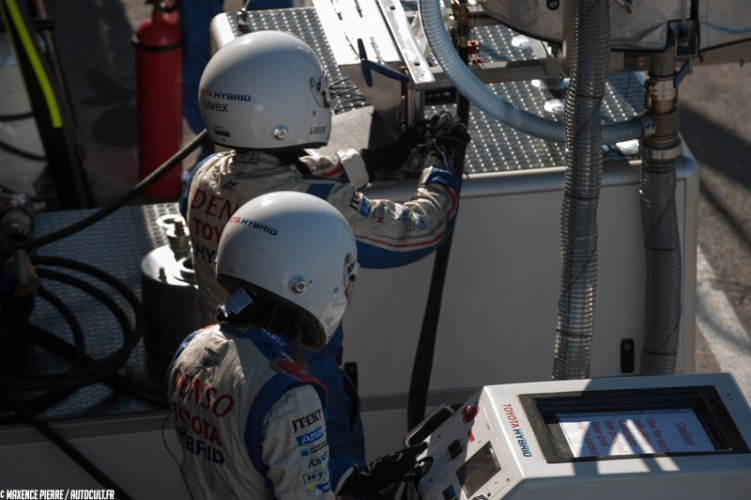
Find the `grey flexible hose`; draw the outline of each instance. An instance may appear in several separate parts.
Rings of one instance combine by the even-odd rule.
[[[643,159],[640,174],[640,187],[642,210],[642,221],[645,243],[647,269],[644,342],[641,359],[641,375],[663,375],[675,373],[679,340],[682,303],[681,296],[682,285],[681,258],[681,248],[675,200],[676,178],[676,161],[660,162]]]
[[[602,130],[600,122],[600,108],[604,95],[609,63],[610,37],[609,0],[573,0],[569,5],[572,10],[573,47],[571,62],[571,78],[566,98],[564,119],[566,135],[565,139],[567,163],[561,216],[562,270],[553,374],[553,379],[580,379],[589,377],[597,279],[597,212],[602,176]]]

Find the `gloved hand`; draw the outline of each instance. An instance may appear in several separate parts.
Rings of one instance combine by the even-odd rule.
[[[365,149],[361,150],[361,155],[365,163],[366,169],[371,179],[373,179],[377,172],[396,170],[405,163],[413,149],[417,147],[424,137],[427,127],[426,123],[420,123],[404,130],[395,141],[388,144],[371,149]]]
[[[439,145],[448,148],[454,148],[459,149],[466,148],[466,146],[471,140],[465,125],[455,116],[445,111],[431,117],[429,124],[428,131],[435,142]]]
[[[362,497],[375,494],[379,491],[401,480],[416,464],[416,457],[427,448],[426,442],[411,447],[403,449],[397,453],[380,457],[370,464],[370,470],[361,470],[355,465],[352,472],[345,480],[336,493],[342,496]]]
[[[426,165],[446,169],[457,175],[459,168],[462,164],[467,144],[472,140],[465,125],[456,117],[447,112],[442,112],[432,117],[425,140],[428,144]]]

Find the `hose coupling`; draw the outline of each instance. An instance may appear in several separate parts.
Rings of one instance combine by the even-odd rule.
[[[671,108],[677,99],[677,89],[676,89],[673,75],[666,77],[650,77],[645,83],[645,105],[646,109],[653,109],[656,107],[665,107],[666,102]]]
[[[640,148],[640,154],[643,159],[650,162],[670,162],[679,158],[682,153],[682,143],[678,141],[678,143],[668,147],[661,147],[645,146],[642,144]]]

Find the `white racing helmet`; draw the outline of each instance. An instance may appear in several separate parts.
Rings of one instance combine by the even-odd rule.
[[[302,344],[312,349],[319,349],[328,342],[342,319],[358,269],[356,244],[352,229],[346,219],[329,203],[313,195],[296,192],[276,192],[259,196],[241,206],[229,220],[221,235],[216,261],[217,279],[229,288],[238,285],[288,307],[303,324],[306,333],[301,340]]]
[[[328,91],[328,78],[315,52],[304,42],[292,34],[280,31],[258,31],[240,36],[222,47],[212,56],[202,74],[198,94],[200,113],[210,138],[215,143],[228,148],[271,150],[320,146],[328,143],[332,121]]]

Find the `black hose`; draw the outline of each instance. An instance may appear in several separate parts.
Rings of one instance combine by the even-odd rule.
[[[27,111],[29,112],[24,112],[20,113],[7,115],[5,114],[0,114],[0,121],[14,121],[21,120],[29,118],[33,118],[34,116],[32,111]]]
[[[133,309],[135,317],[135,326],[131,328],[128,318],[120,306],[108,295],[84,280],[55,271],[37,267],[39,276],[77,287],[101,302],[112,311],[124,332],[123,345],[113,354],[101,360],[95,360],[86,354],[84,348],[84,337],[79,323],[70,309],[56,296],[44,288],[40,288],[39,294],[62,314],[72,331],[75,345],[71,346],[63,340],[40,328],[32,326],[27,329],[35,338],[72,359],[71,371],[65,374],[31,377],[27,380],[0,378],[0,404],[37,429],[86,471],[104,487],[114,490],[116,498],[125,499],[132,498],[116,483],[55,430],[36,415],[30,406],[46,406],[64,398],[76,388],[100,381],[107,381],[116,387],[137,392],[143,388],[116,373],[129,357],[131,351],[140,340],[143,315],[139,299],[124,284],[108,274],[92,266],[64,258],[43,256],[34,256],[33,261],[35,265],[64,267],[96,277],[123,295]],[[12,395],[7,389],[22,390],[44,390],[48,392],[23,402]],[[151,397],[155,391],[145,391]],[[30,315],[20,314],[28,320]],[[165,402],[162,395],[159,402]]]
[[[85,340],[82,328],[80,323],[71,309],[58,297],[45,288],[41,286],[37,294],[50,304],[61,314],[68,324],[71,330],[76,348],[73,354],[72,367],[77,367],[81,365],[84,359],[85,351]]]
[[[60,240],[86,228],[105,218],[144,192],[168,172],[177,165],[206,140],[208,136],[205,128],[179,151],[159,167],[137,184],[128,192],[107,206],[102,208],[67,227],[63,228],[25,242],[8,245],[0,249],[0,260],[18,249],[30,250]]]
[[[0,322],[3,326],[0,338],[0,360],[3,360],[6,356],[14,351],[18,345],[22,342],[28,327],[30,317],[33,311],[34,301],[34,295],[29,295],[25,297],[14,297],[9,301],[0,315]]]
[[[43,287],[40,287],[37,295],[52,305],[63,317],[66,321],[73,335],[74,344],[71,348],[70,356],[71,360],[70,370],[74,370],[80,367],[84,363],[85,351],[83,331],[79,322],[71,310],[63,301]],[[72,392],[72,388],[67,390],[48,390],[39,395],[26,398],[22,401],[29,409],[39,412],[51,407],[65,399]],[[27,323],[23,327],[24,336],[27,334],[33,334],[36,327],[29,323],[29,318],[27,318]],[[11,410],[1,405],[0,405],[0,410]],[[12,351],[3,354],[10,354]]]
[[[436,252],[426,306],[424,313],[421,331],[416,351],[411,380],[407,411],[408,429],[413,429],[424,419],[432,369],[438,325],[440,317],[442,297],[451,249],[453,230],[446,240]],[[469,112],[469,102],[459,93],[457,110],[462,114],[456,113],[466,126]],[[456,165],[460,193],[462,179],[464,171],[462,162]]]
[[[124,365],[133,349],[141,339],[143,326],[143,314],[140,302],[133,292],[121,282],[110,275],[93,266],[63,258],[37,255],[33,260],[35,265],[65,267],[91,275],[109,285],[123,296],[129,303],[135,315],[135,325],[131,327],[128,317],[119,305],[110,297],[99,289],[81,279],[48,269],[38,268],[39,275],[77,287],[98,300],[111,309],[123,330],[124,335],[123,344],[112,354],[67,373],[27,376],[23,378],[0,377],[0,385],[20,390],[64,390],[77,388],[103,381],[113,375]]]
[[[132,307],[136,318],[136,326],[131,329],[127,316],[111,297],[89,283],[77,278],[44,268],[36,268],[40,277],[56,280],[79,288],[100,301],[112,311],[126,334],[122,347],[114,354],[96,362],[84,354],[84,337],[79,323],[71,311],[61,300],[44,288],[40,289],[39,294],[61,313],[72,329],[75,346],[68,346],[67,353],[73,358],[71,371],[66,374],[32,377],[25,381],[6,377],[0,378],[0,402],[19,417],[33,426],[78,464],[103,486],[113,490],[117,498],[126,499],[132,498],[117,484],[55,430],[36,415],[29,405],[48,405],[65,397],[74,389],[107,378],[123,364],[140,338],[140,328],[141,320],[140,303],[133,293],[119,281],[100,270],[91,266],[66,259],[54,257],[34,256],[34,265],[45,265],[65,267],[89,274],[108,284],[123,295]],[[27,401],[22,401],[11,395],[7,389],[36,390],[50,391]],[[56,340],[65,344],[61,339]]]
[[[453,229],[443,244],[436,252],[426,306],[424,313],[421,331],[416,351],[409,391],[407,413],[408,429],[413,429],[424,419],[432,369],[443,292],[453,236]],[[463,124],[468,127],[470,108],[469,100],[456,89],[456,114]],[[464,172],[463,155],[460,162],[455,165],[459,184],[458,193],[460,193]],[[465,63],[469,64],[469,54],[466,44],[456,47],[457,51]]]
[[[166,403],[165,395],[162,385],[156,386],[152,384],[144,383],[122,375],[118,373],[114,374],[102,381],[116,390],[128,392],[140,398],[155,403],[163,405]],[[74,356],[78,346],[72,345],[50,332],[42,328],[32,324],[29,330],[29,337],[38,344],[62,355],[68,357]],[[97,360],[84,353],[83,361],[86,363],[92,363]]]
[[[37,325],[29,325],[31,307],[13,309],[16,315],[21,317],[21,321],[5,323],[15,339],[28,331],[30,339],[53,352],[63,355],[71,360],[69,371],[63,374],[57,373],[39,377],[12,378],[0,379],[6,384],[17,390],[44,390],[43,394],[22,400],[26,406],[36,411],[40,411],[62,400],[72,391],[82,386],[97,382],[103,382],[118,390],[126,391],[138,397],[154,403],[164,404],[165,400],[162,387],[140,382],[121,375],[117,371],[124,363],[127,357],[118,353],[103,360],[97,360],[85,353],[84,335],[79,322],[68,306],[46,288],[40,288],[38,295],[53,306],[65,319],[73,335],[73,345]],[[82,280],[53,271],[41,268],[38,273],[42,278],[52,279],[81,289],[101,302],[112,311],[124,332],[126,339],[131,339],[120,350],[128,354],[141,337],[131,327],[123,311],[109,296]],[[73,261],[59,262],[50,259],[49,263],[62,264],[80,271],[86,271],[99,277],[103,275],[101,271]],[[131,298],[131,305],[140,308],[140,303]],[[4,349],[0,354],[6,355],[11,351]],[[105,278],[112,284],[117,280]],[[41,257],[41,262],[46,263],[45,258]],[[51,379],[59,382],[50,382]]]
[[[7,313],[0,317],[2,322],[4,335],[8,335],[10,341],[0,346],[0,359],[10,359],[11,355],[15,354],[28,333],[32,332],[35,327],[29,323],[35,300],[35,295],[29,295]],[[73,334],[75,345],[71,352],[71,370],[80,367],[84,358],[83,333],[79,323],[70,309],[58,298],[43,288],[39,288],[38,295],[56,308],[67,322]],[[41,411],[65,399],[69,394],[71,390],[46,391],[41,394],[23,399],[24,404],[35,411]],[[1,405],[0,410],[10,410]]]
[[[0,148],[9,152],[17,156],[32,160],[39,161],[45,161],[47,160],[46,156],[26,151],[16,147],[11,144],[4,141],[0,140]]]
[[[11,396],[6,390],[6,388],[0,383],[0,399],[16,411],[18,415],[33,426],[75,461],[105,488],[113,490],[116,498],[124,500],[133,499],[124,490],[85,456],[74,447],[49,425],[32,412],[25,404]]]
[[[407,411],[408,429],[413,429],[422,421],[425,415],[425,411],[434,355],[437,328],[440,316],[441,302],[450,252],[452,233],[436,253],[426,307],[424,313],[422,327],[417,347],[415,362],[413,367]]]

